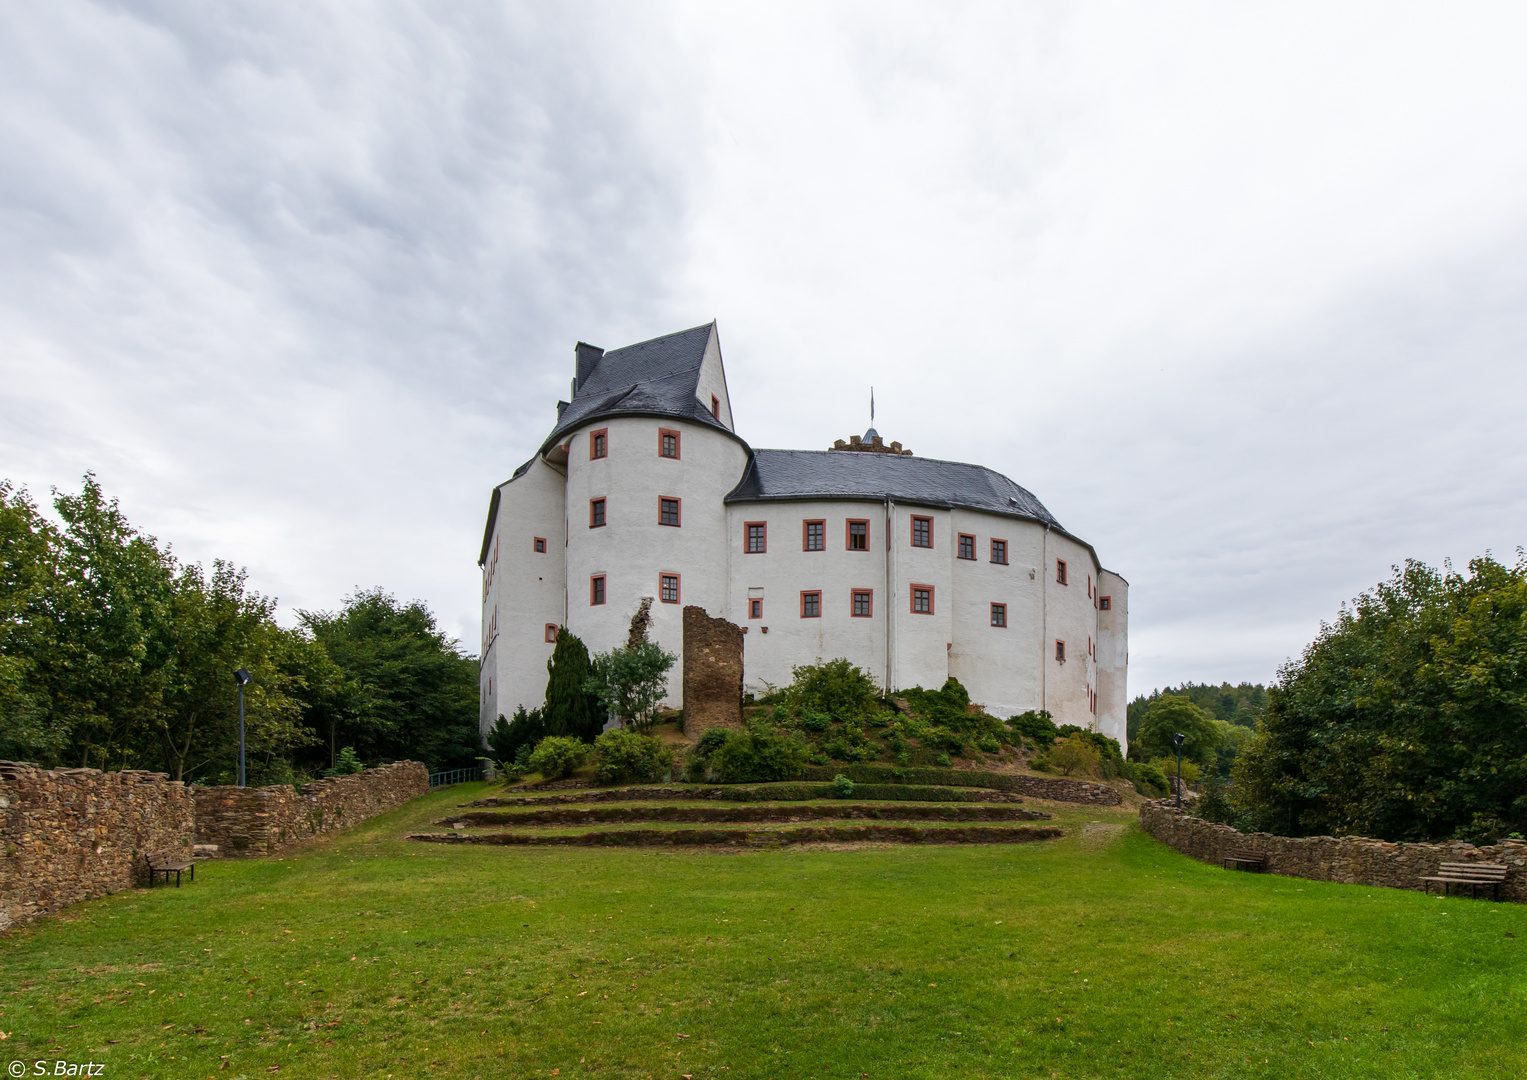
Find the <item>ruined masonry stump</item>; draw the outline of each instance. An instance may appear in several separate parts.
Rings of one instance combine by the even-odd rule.
[[[697,740],[706,729],[714,727],[742,728],[743,668],[743,633],[740,627],[724,619],[710,617],[702,607],[691,605],[683,609],[683,726],[686,737]]]

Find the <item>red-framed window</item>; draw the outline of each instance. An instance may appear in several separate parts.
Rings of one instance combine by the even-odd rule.
[[[1056,582],[1063,585],[1068,584],[1067,577],[1067,565],[1064,560],[1056,559]]]
[[[1095,659],[1095,652],[1093,640],[1090,634],[1088,636],[1088,655]]]
[[[910,610],[912,614],[934,614],[934,586],[923,584],[911,584],[910,589]]]
[[[820,551],[825,550],[825,520],[803,520],[803,551]]]
[[[589,528],[596,528],[606,526],[606,502],[604,498],[590,500],[589,509]]]
[[[554,644],[557,640],[559,629],[558,625],[554,623],[546,623],[544,629],[544,642]]]
[[[818,618],[821,614],[821,592],[816,590],[800,592],[800,614],[802,618]]]
[[[869,524],[868,520],[856,519],[849,519],[846,523],[846,550],[853,551],[868,551]]]
[[[1055,660],[1063,663],[1066,659],[1065,641],[1057,639],[1055,642]]]
[[[607,458],[608,454],[608,434],[607,429],[600,429],[590,433],[589,440],[589,454],[590,460]]]
[[[547,542],[545,538],[539,537],[533,538],[533,551],[536,553],[546,553],[547,549]]]
[[[659,428],[658,450],[660,458],[681,459],[681,449],[680,432],[670,429],[663,429]]]
[[[720,404],[719,399],[714,393],[711,397],[711,412],[715,418],[719,419],[719,408]]]
[[[1007,605],[1004,603],[992,603],[990,606],[990,625],[999,628],[1007,628]]]
[[[851,596],[851,616],[857,618],[867,618],[873,616],[873,590],[853,589]]]
[[[959,533],[958,538],[958,546],[957,555],[958,559],[974,560],[976,556],[976,537],[972,534]]]
[[[680,575],[676,573],[661,573],[659,584],[659,598],[662,603],[675,604],[680,603]]]
[[[933,518],[924,516],[912,516],[911,521],[911,547],[933,548]]]
[[[1111,596],[1099,596],[1099,609],[1104,611],[1111,610]]]
[[[748,602],[748,619],[761,619],[763,614],[763,602],[762,598],[750,598]]]
[[[590,579],[590,606],[598,606],[606,603],[606,575],[593,575]]]
[[[767,549],[767,527],[766,522],[745,522],[745,553],[765,553]]]
[[[1006,565],[1008,561],[1008,545],[1005,539],[991,538],[990,543],[990,560],[992,564]]]
[[[677,497],[665,497],[660,497],[660,505],[659,524],[664,526],[681,527],[681,499]]]
[[[1092,581],[1090,573],[1087,576],[1087,594],[1090,601],[1094,596],[1092,585]]]

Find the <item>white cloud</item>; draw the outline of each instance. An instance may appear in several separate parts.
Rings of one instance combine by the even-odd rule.
[[[427,600],[468,645],[476,643],[476,550],[488,491],[540,443],[569,377],[574,339],[614,346],[719,317],[741,432],[756,445],[817,447],[863,427],[867,385],[876,384],[880,430],[922,453],[991,464],[1026,485],[1133,583],[1133,688],[1183,679],[1266,679],[1346,599],[1403,558],[1505,553],[1527,537],[1520,427],[1527,221],[1527,70],[1518,62],[1527,21],[1515,6],[960,5],[581,7],[310,4],[291,9],[63,4],[0,6],[0,473],[43,490],[94,468],[132,517],[192,558],[233,557],[286,606],[334,607],[348,590],[377,583]]]

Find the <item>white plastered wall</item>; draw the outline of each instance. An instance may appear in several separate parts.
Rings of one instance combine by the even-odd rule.
[[[483,649],[480,673],[480,729],[486,733],[499,715],[512,716],[520,705],[533,709],[543,704],[547,676],[546,667],[553,645],[545,642],[545,624],[562,624],[564,612],[564,478],[558,470],[537,458],[523,475],[502,485],[487,559],[484,565]],[[544,554],[533,551],[536,537],[547,540]]]
[[[1109,611],[1099,611],[1098,688],[1098,730],[1116,739],[1122,748],[1127,748],[1128,589],[1128,583],[1119,575],[1105,570],[1100,575],[1100,595],[1109,597]]]
[[[727,515],[723,499],[739,480],[746,463],[746,452],[736,440],[704,426],[666,418],[628,417],[596,422],[575,430],[568,438],[568,476],[566,489],[568,626],[594,654],[625,645],[631,618],[643,596],[653,597],[651,638],[680,659],[670,673],[667,705],[678,706],[681,694],[683,605],[695,604],[716,615],[726,604]],[[681,526],[673,527],[659,524],[659,500],[664,496],[681,499]],[[659,457],[659,428],[680,433],[680,457],[676,460]],[[658,579],[667,572],[680,577],[679,603],[661,603]],[[600,429],[607,431],[607,457],[590,459],[589,434]],[[590,500],[606,499],[606,526],[589,527]],[[606,599],[604,605],[591,605],[591,578],[605,575]]]
[[[954,538],[948,551],[952,580],[951,608],[953,648],[949,652],[948,670],[992,716],[1006,717],[1039,707],[1040,584],[1038,580],[1038,562],[1044,529],[1035,522],[971,510],[956,509],[951,513]],[[958,536],[962,533],[975,536],[975,560],[958,559]],[[992,539],[1007,541],[1007,564],[991,562]],[[991,626],[991,604],[1006,604],[1007,627]]]
[[[847,501],[804,501],[732,504],[729,508],[730,590],[726,617],[747,629],[744,641],[745,683],[749,692],[764,693],[768,685],[783,686],[791,682],[793,667],[846,656],[881,684],[885,670],[886,557],[883,503]],[[804,522],[817,519],[825,522],[825,549],[804,551]],[[868,522],[868,550],[856,551],[847,548],[847,524],[850,519]],[[767,549],[764,553],[747,553],[747,524],[758,522],[766,525]],[[801,617],[801,592],[808,590],[821,592],[821,615],[814,618]],[[871,616],[858,618],[852,614],[852,596],[855,589],[872,591]],[[753,620],[750,615],[749,600],[762,599],[762,617]]]
[[[709,337],[697,381],[696,396],[706,410],[711,409],[711,399],[713,395],[720,401],[718,419],[730,430],[735,431],[716,326],[712,324]]]
[[[1047,538],[1048,561],[1044,571],[1046,581],[1045,704],[1057,724],[1073,724],[1086,729],[1097,729],[1097,718],[1092,709],[1092,695],[1096,687],[1098,624],[1096,602],[1099,569],[1088,547],[1052,529]],[[1066,661],[1060,662],[1055,659],[1055,640],[1066,642]],[[1057,581],[1057,559],[1067,563],[1067,584]]]

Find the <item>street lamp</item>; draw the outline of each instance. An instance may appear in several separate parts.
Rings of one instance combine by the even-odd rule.
[[[247,669],[239,668],[233,674],[238,687],[239,709],[239,751],[237,783],[240,788],[244,787],[246,783],[245,754],[244,686],[253,679]]]
[[[1181,765],[1182,757],[1182,748],[1186,737],[1181,733],[1175,733],[1172,741],[1177,751],[1177,777],[1176,808],[1180,810],[1182,801],[1181,797],[1182,793]]]

